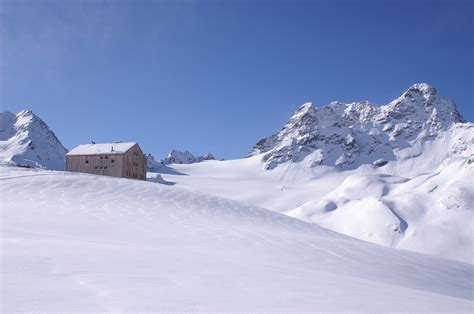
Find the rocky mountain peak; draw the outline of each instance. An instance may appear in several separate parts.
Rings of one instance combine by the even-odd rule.
[[[312,102],[307,102],[300,106],[294,114],[293,117],[297,118],[298,117],[302,117],[306,115],[310,115],[314,113],[314,108]]]
[[[150,154],[146,154],[147,160],[147,167],[148,171],[152,171],[153,172],[158,171],[162,167],[171,164],[188,164],[201,162],[207,160],[216,160],[212,153],[207,153],[203,155],[197,156],[193,155],[190,151],[181,151],[172,149],[165,158],[158,161],[154,158],[154,156]]]
[[[363,163],[372,163],[381,159],[393,160],[395,156],[394,150],[413,145],[415,141],[420,141],[436,137],[439,132],[446,130],[454,123],[464,122],[458,111],[454,102],[448,98],[439,96],[435,88],[427,83],[421,83],[413,85],[398,98],[383,106],[379,106],[368,101],[355,102],[348,104],[337,102],[332,102],[325,106],[318,107],[309,102],[301,105],[279,132],[268,137],[262,138],[250,151],[249,156],[263,154],[262,158],[267,169],[271,169],[287,161],[297,162],[302,161],[308,162],[310,166],[323,165],[345,167],[354,167]]]
[[[417,83],[415,84],[414,84],[403,94],[404,96],[408,94],[408,95],[412,93],[417,93],[422,95],[425,97],[433,96],[437,95],[437,91],[434,87],[427,83]]]

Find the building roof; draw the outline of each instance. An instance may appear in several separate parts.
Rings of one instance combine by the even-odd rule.
[[[134,146],[137,142],[117,142],[115,143],[111,143],[89,144],[82,144],[73,149],[67,153],[68,156],[75,155],[101,155],[120,154],[124,153]]]

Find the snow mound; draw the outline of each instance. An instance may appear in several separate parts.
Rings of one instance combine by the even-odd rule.
[[[471,311],[473,303],[474,266],[467,264],[383,247],[349,238],[308,223],[256,207],[227,199],[146,182],[90,175],[8,167],[0,167],[0,180],[2,195],[2,223],[0,228],[2,243],[1,311],[14,311],[107,311],[121,312],[132,311],[344,311],[356,309],[362,311]]]
[[[0,113],[0,163],[3,163],[20,166],[42,168],[60,170],[64,169],[66,149],[57,138],[52,130],[50,130],[47,124],[32,112],[28,110],[24,110],[16,114],[9,112],[4,112]]]
[[[319,199],[307,202],[291,211],[287,214],[306,221],[311,221],[323,227],[358,238],[383,245],[421,252],[474,263],[474,254],[473,245],[474,215],[473,211],[474,195],[472,180],[474,173],[473,159],[463,159],[446,163],[433,172],[426,173],[410,179],[391,175],[358,173],[347,177],[339,187]]]

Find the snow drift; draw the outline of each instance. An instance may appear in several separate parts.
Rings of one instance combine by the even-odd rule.
[[[1,307],[2,312],[19,311],[136,311],[349,311],[472,311],[474,270],[472,265],[379,246],[344,236],[308,223],[253,206],[223,198],[147,182],[90,175],[8,167],[0,167],[2,199],[1,250],[2,254]]]

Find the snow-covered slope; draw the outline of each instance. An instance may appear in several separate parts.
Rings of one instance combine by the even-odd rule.
[[[163,174],[162,179],[180,186],[241,201],[292,216],[357,238],[391,247],[421,252],[474,263],[474,184],[473,180],[474,142],[474,125],[463,121],[452,101],[437,94],[434,88],[426,84],[416,84],[400,97],[386,106],[378,107],[367,102],[347,105],[335,103],[321,109],[304,104],[279,133],[262,141],[254,147],[251,158],[216,163],[211,161],[193,165],[172,165],[173,170]]]
[[[4,163],[25,166],[61,170],[64,168],[66,150],[57,138],[52,130],[50,130],[46,123],[32,112],[28,110],[24,110],[16,114],[9,112],[4,112],[0,113],[0,163]]]
[[[312,221],[323,227],[375,243],[415,251],[461,260],[473,263],[474,217],[473,213],[474,195],[472,178],[474,178],[474,159],[464,159],[442,165],[436,171],[427,173],[411,178],[360,172],[349,176],[334,190],[320,198],[302,204],[286,214],[308,221]]]
[[[474,271],[473,265],[383,247],[349,238],[308,223],[256,207],[222,198],[148,182],[80,174],[8,167],[0,167],[1,215],[1,308],[2,312],[19,311],[49,312],[58,311],[101,311],[120,312],[135,311],[360,311],[472,311]],[[207,161],[199,164],[179,165],[183,167],[221,166],[223,162]]]
[[[363,166],[353,170],[337,171],[330,167],[321,166],[309,169],[297,163],[288,163],[269,171],[262,168],[259,156],[250,158],[217,162],[213,161],[189,165],[174,165],[169,172],[160,174],[167,183],[177,186],[234,199],[299,218],[348,235],[379,244],[474,263],[474,183],[474,164],[472,158],[453,158],[447,160],[435,170],[411,176],[396,175],[396,171],[390,173],[384,169],[371,166]],[[407,165],[400,163],[401,172]],[[156,175],[149,173],[150,178]]]
[[[398,98],[384,106],[377,106],[367,101],[345,104],[338,102],[333,102],[324,107],[316,107],[309,103],[302,105],[278,133],[262,139],[254,146],[249,155],[253,156],[262,154],[266,169],[272,169],[285,162],[297,162],[304,161],[310,168],[318,165],[337,166],[345,169],[358,167],[362,164],[374,163],[379,166],[383,166],[385,162],[398,159],[398,151],[435,139],[441,132],[449,129],[453,124],[464,121],[458,112],[455,103],[449,99],[438,95],[435,88],[425,83],[420,83],[412,86]]]

